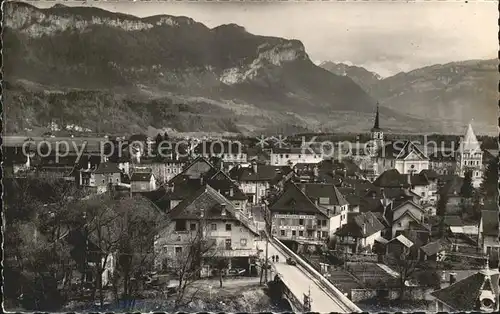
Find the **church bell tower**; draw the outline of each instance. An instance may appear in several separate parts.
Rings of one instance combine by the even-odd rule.
[[[371,139],[372,143],[371,150],[371,155],[375,157],[377,153],[382,146],[383,148],[384,142],[384,136],[383,131],[380,127],[379,116],[379,104],[377,101],[377,105],[375,119],[373,128],[371,130]]]

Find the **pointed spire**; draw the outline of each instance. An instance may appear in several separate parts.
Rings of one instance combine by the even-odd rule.
[[[463,151],[472,151],[480,149],[480,143],[479,143],[475,134],[472,127],[471,123],[469,123],[467,129],[467,130],[463,139],[462,147]]]
[[[378,130],[380,129],[379,120],[379,103],[377,102],[376,114],[374,124],[374,126],[372,130]]]

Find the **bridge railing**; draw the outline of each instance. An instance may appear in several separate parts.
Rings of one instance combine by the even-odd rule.
[[[362,310],[347,297],[339,290],[327,279],[311,266],[300,257],[296,254],[280,241],[273,237],[270,237],[270,240],[274,243],[287,254],[295,259],[297,263],[301,266],[311,275],[320,282],[325,289],[339,300],[340,300],[349,312],[362,312]]]

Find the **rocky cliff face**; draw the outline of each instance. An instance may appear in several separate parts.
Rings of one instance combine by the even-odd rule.
[[[158,110],[162,111],[162,106],[142,104],[147,110],[141,113],[142,120],[135,123],[141,127],[169,127],[178,115],[182,115],[185,124],[176,127],[185,129],[192,125],[205,125],[212,131],[230,127],[244,132],[265,129],[270,126],[295,125],[311,129],[357,131],[371,127],[375,101],[348,77],[333,74],[312,64],[301,41],[249,34],[242,26],[230,24],[211,29],[189,18],[164,15],[142,18],[91,8],[56,6],[48,9],[38,9],[28,4],[11,2],[4,5],[4,77],[14,86],[23,85],[12,93],[16,95],[7,111],[20,106],[19,99],[28,99],[22,106],[38,117],[41,102],[53,112],[52,119],[71,120],[67,113],[72,110],[59,110],[64,102],[65,109],[75,109],[82,117],[81,121],[92,121],[91,117],[71,106],[71,102],[61,101],[60,91],[69,96],[69,91],[77,88],[80,93],[92,90],[121,96],[95,98],[79,95],[96,106],[122,108],[113,115],[126,115],[128,106],[153,99],[169,99],[168,103],[186,105],[189,109],[181,113],[168,106],[161,114],[169,119],[158,120]],[[408,118],[389,109],[384,109],[393,126],[408,125]],[[34,87],[48,91],[58,91],[57,102],[44,99],[33,91]],[[115,123],[118,132],[128,128],[125,116]],[[33,118],[31,123],[44,125],[48,122]],[[126,98],[134,102],[120,102]]]

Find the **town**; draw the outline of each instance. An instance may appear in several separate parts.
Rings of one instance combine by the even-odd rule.
[[[86,137],[53,133],[41,137],[5,136],[3,140],[5,230],[4,293],[6,308],[48,311],[90,309],[102,310],[233,311],[361,312],[430,311],[498,311],[499,254],[500,246],[497,202],[498,150],[495,138],[477,137],[470,123],[460,136],[435,136],[426,143],[420,135],[393,134],[384,128],[384,118],[377,108],[370,134],[336,134],[227,138],[174,138],[165,133],[152,138],[143,134]],[[267,305],[253,298],[263,288],[271,301]],[[238,299],[248,299],[244,307]]]

